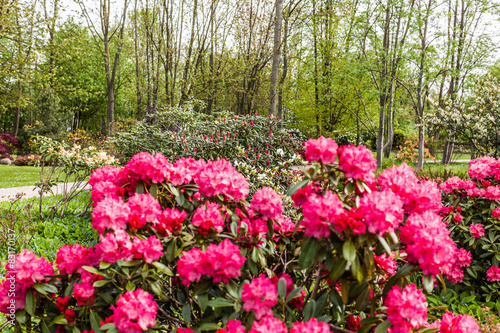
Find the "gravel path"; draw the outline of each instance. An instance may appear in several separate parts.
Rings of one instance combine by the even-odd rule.
[[[38,190],[33,186],[23,186],[25,187],[5,188],[0,188],[0,201],[6,201],[20,193],[24,193],[23,198],[30,198],[39,196]],[[51,187],[52,193],[47,193],[43,196],[50,196],[54,194],[62,194],[72,187],[75,183],[71,183],[65,184],[61,183],[57,185]],[[91,187],[85,183],[81,185],[83,185],[84,189],[91,189]]]

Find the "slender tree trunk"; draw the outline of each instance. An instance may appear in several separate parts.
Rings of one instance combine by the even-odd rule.
[[[281,58],[281,46],[282,40],[281,35],[283,16],[283,0],[276,0],[275,6],[276,12],[274,32],[274,38],[273,57],[271,73],[270,84],[270,97],[269,116],[276,116],[277,98],[277,89],[279,70],[279,65]]]

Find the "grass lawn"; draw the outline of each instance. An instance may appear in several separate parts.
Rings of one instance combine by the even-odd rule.
[[[40,178],[40,172],[41,168],[37,167],[29,166],[14,166],[0,165],[0,188],[7,188],[14,187],[27,186],[34,185]]]
[[[26,186],[31,186],[40,181],[40,174],[41,168],[32,166],[14,166],[0,165],[0,188],[6,188]],[[64,174],[62,174],[60,178],[61,182],[63,180]],[[75,177],[71,177],[74,178],[69,180],[72,181]]]

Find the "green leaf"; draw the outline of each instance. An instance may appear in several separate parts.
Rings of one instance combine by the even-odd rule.
[[[356,310],[361,311],[365,310],[367,307],[370,301],[371,290],[369,286],[367,285],[365,289],[360,293],[356,300],[356,307],[355,305]]]
[[[111,265],[111,263],[103,262],[101,262],[99,266],[100,269],[106,269],[110,267]]]
[[[278,284],[278,286],[279,296],[284,299],[286,296],[286,280],[284,278],[280,278]]]
[[[98,281],[97,281],[93,283],[93,287],[94,287],[98,288],[103,286],[111,282],[110,280],[100,280]]]
[[[387,320],[378,325],[374,332],[375,333],[382,333],[387,332],[388,328],[391,326],[391,322]]]
[[[159,197],[158,196],[158,185],[156,183],[152,183],[154,184],[151,184],[150,190],[150,194],[155,198]]]
[[[172,271],[172,270],[162,263],[155,261],[152,264],[152,265],[165,274],[169,276],[174,276],[174,274]]]
[[[52,333],[51,331],[46,324],[45,321],[42,321],[41,324],[42,329],[42,333]]]
[[[312,238],[306,238],[305,243],[302,248],[299,257],[299,265],[304,269],[305,269],[309,268],[312,264],[316,256],[317,241],[316,239],[311,237]]]
[[[340,259],[336,261],[329,275],[331,282],[334,282],[338,280],[344,273],[347,265],[347,261],[344,258],[340,258]]]
[[[90,319],[91,327],[94,331],[96,333],[101,333],[100,325],[99,323],[100,321],[97,315],[94,311],[90,310]]]
[[[392,249],[391,251],[390,247],[387,242],[383,236],[377,235],[377,237],[380,243],[383,247],[386,252],[389,256],[392,254]]]
[[[106,277],[108,276],[106,275],[105,274],[94,267],[88,266],[83,266],[82,268],[89,272]]]
[[[108,323],[100,327],[102,331],[103,330],[106,331],[112,329],[116,329],[116,325],[115,327],[114,323]]]
[[[142,260],[131,260],[127,261],[124,261],[119,264],[122,267],[134,267],[140,264],[142,264]]]
[[[181,193],[177,196],[176,197],[176,201],[178,204],[178,205],[182,207],[183,206],[185,202],[185,198],[183,194]]]
[[[407,275],[408,275],[415,266],[415,265],[407,263],[398,270],[395,275],[390,278],[386,284],[384,288],[383,294],[384,298],[387,294],[398,281],[398,280]]]
[[[191,321],[191,307],[189,303],[187,303],[183,305],[181,313],[182,317],[187,325],[188,326],[190,325]]]
[[[144,192],[144,184],[141,182],[140,181],[136,188],[136,193],[141,194],[145,193]]]
[[[205,324],[201,324],[198,329],[201,331],[210,331],[217,330],[221,328],[220,326],[214,323],[203,323]]]
[[[290,196],[297,192],[299,188],[304,188],[309,182],[309,180],[304,180],[300,182],[295,184],[290,187],[286,194],[288,196]]]
[[[54,325],[55,324],[63,325],[67,325],[68,323],[66,319],[64,314],[62,314],[58,316],[49,324],[49,327]]]
[[[18,321],[20,323],[25,323],[26,319],[26,311],[24,310],[17,310],[15,314],[16,321]]]
[[[304,321],[308,321],[312,318],[316,311],[316,304],[315,300],[312,300],[312,299],[308,301],[304,309]]]
[[[354,243],[349,238],[343,245],[343,255],[344,257],[347,261],[352,263],[355,260],[356,256],[356,249]]]
[[[177,244],[175,239],[171,240],[173,241],[170,241],[165,252],[165,255],[168,262],[172,262],[175,259],[177,250]]]
[[[228,307],[233,307],[234,305],[234,303],[230,300],[223,298],[219,297],[215,299],[208,302],[208,306],[215,307],[215,308]]]
[[[159,285],[156,281],[149,281],[149,284],[153,292],[159,297],[161,297],[162,293],[161,287]]]
[[[36,309],[35,300],[34,294],[32,289],[30,289],[27,291],[26,298],[26,312],[31,315],[34,315],[35,309]]]
[[[303,289],[302,287],[298,287],[291,291],[286,300],[286,304],[287,303],[292,300],[300,296]]]
[[[136,289],[136,285],[131,281],[128,281],[126,285],[126,290],[129,291],[134,291]]]
[[[200,307],[201,310],[204,311],[205,311],[208,305],[208,295],[209,294],[206,293],[202,294],[196,295],[196,298]]]

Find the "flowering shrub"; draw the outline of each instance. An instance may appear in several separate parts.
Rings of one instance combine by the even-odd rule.
[[[302,134],[296,130],[287,129],[285,124],[280,120],[256,114],[250,115],[239,115],[229,112],[225,112],[209,115],[195,111],[194,105],[188,104],[184,106],[159,110],[149,118],[122,132],[118,132],[110,140],[111,147],[123,156],[125,162],[138,152],[161,152],[172,160],[190,157],[197,159],[204,158],[214,160],[223,158],[233,163],[237,170],[253,183],[257,184],[257,189],[263,186],[270,186],[282,192],[286,192],[286,185],[290,184],[293,175],[288,166],[301,164],[302,160],[300,156],[304,151]]]
[[[462,247],[471,253],[471,265],[456,278],[457,282],[462,282],[459,290],[471,292],[477,294],[479,298],[486,302],[488,307],[500,310],[500,306],[496,306],[495,302],[500,300],[500,267],[500,259],[498,241],[500,237],[500,221],[498,217],[500,212],[498,201],[500,197],[500,161],[490,157],[484,157],[470,162],[468,173],[469,179],[463,180],[457,177],[452,177],[441,184],[440,188],[443,194],[443,207],[440,213],[448,224],[453,239],[457,242],[458,246]]]
[[[323,332],[354,327],[360,332],[378,331],[407,332],[435,327],[450,331],[465,322],[469,332],[478,332],[478,326],[470,316],[456,317],[451,314],[438,323],[428,324],[425,295],[413,284],[408,285],[407,274],[423,271],[425,289],[430,293],[434,286],[433,278],[447,273],[457,261],[457,249],[439,215],[440,192],[428,182],[420,182],[405,164],[385,171],[375,180],[373,157],[362,147],[337,148],[334,141],[321,138],[306,144],[308,150],[320,141],[321,147],[315,154],[305,151],[309,159],[321,159],[307,171],[303,180],[289,188],[288,192],[302,217],[293,221],[285,215],[280,195],[268,187],[260,189],[250,199],[248,181],[226,160],[209,161],[184,159],[171,163],[161,154],[139,153],[122,168],[107,166],[94,171],[89,182],[94,200],[93,225],[99,234],[100,242],[90,248],[76,244],[61,247],[56,258],[56,270],[42,258],[38,258],[28,251],[9,257],[7,277],[14,277],[15,305],[11,312],[10,280],[5,280],[0,289],[0,310],[8,315],[9,322],[15,326],[43,331],[118,332],[139,332],[149,330],[163,330],[181,332]],[[360,158],[361,166],[349,158]],[[336,160],[330,156],[345,156]]]

